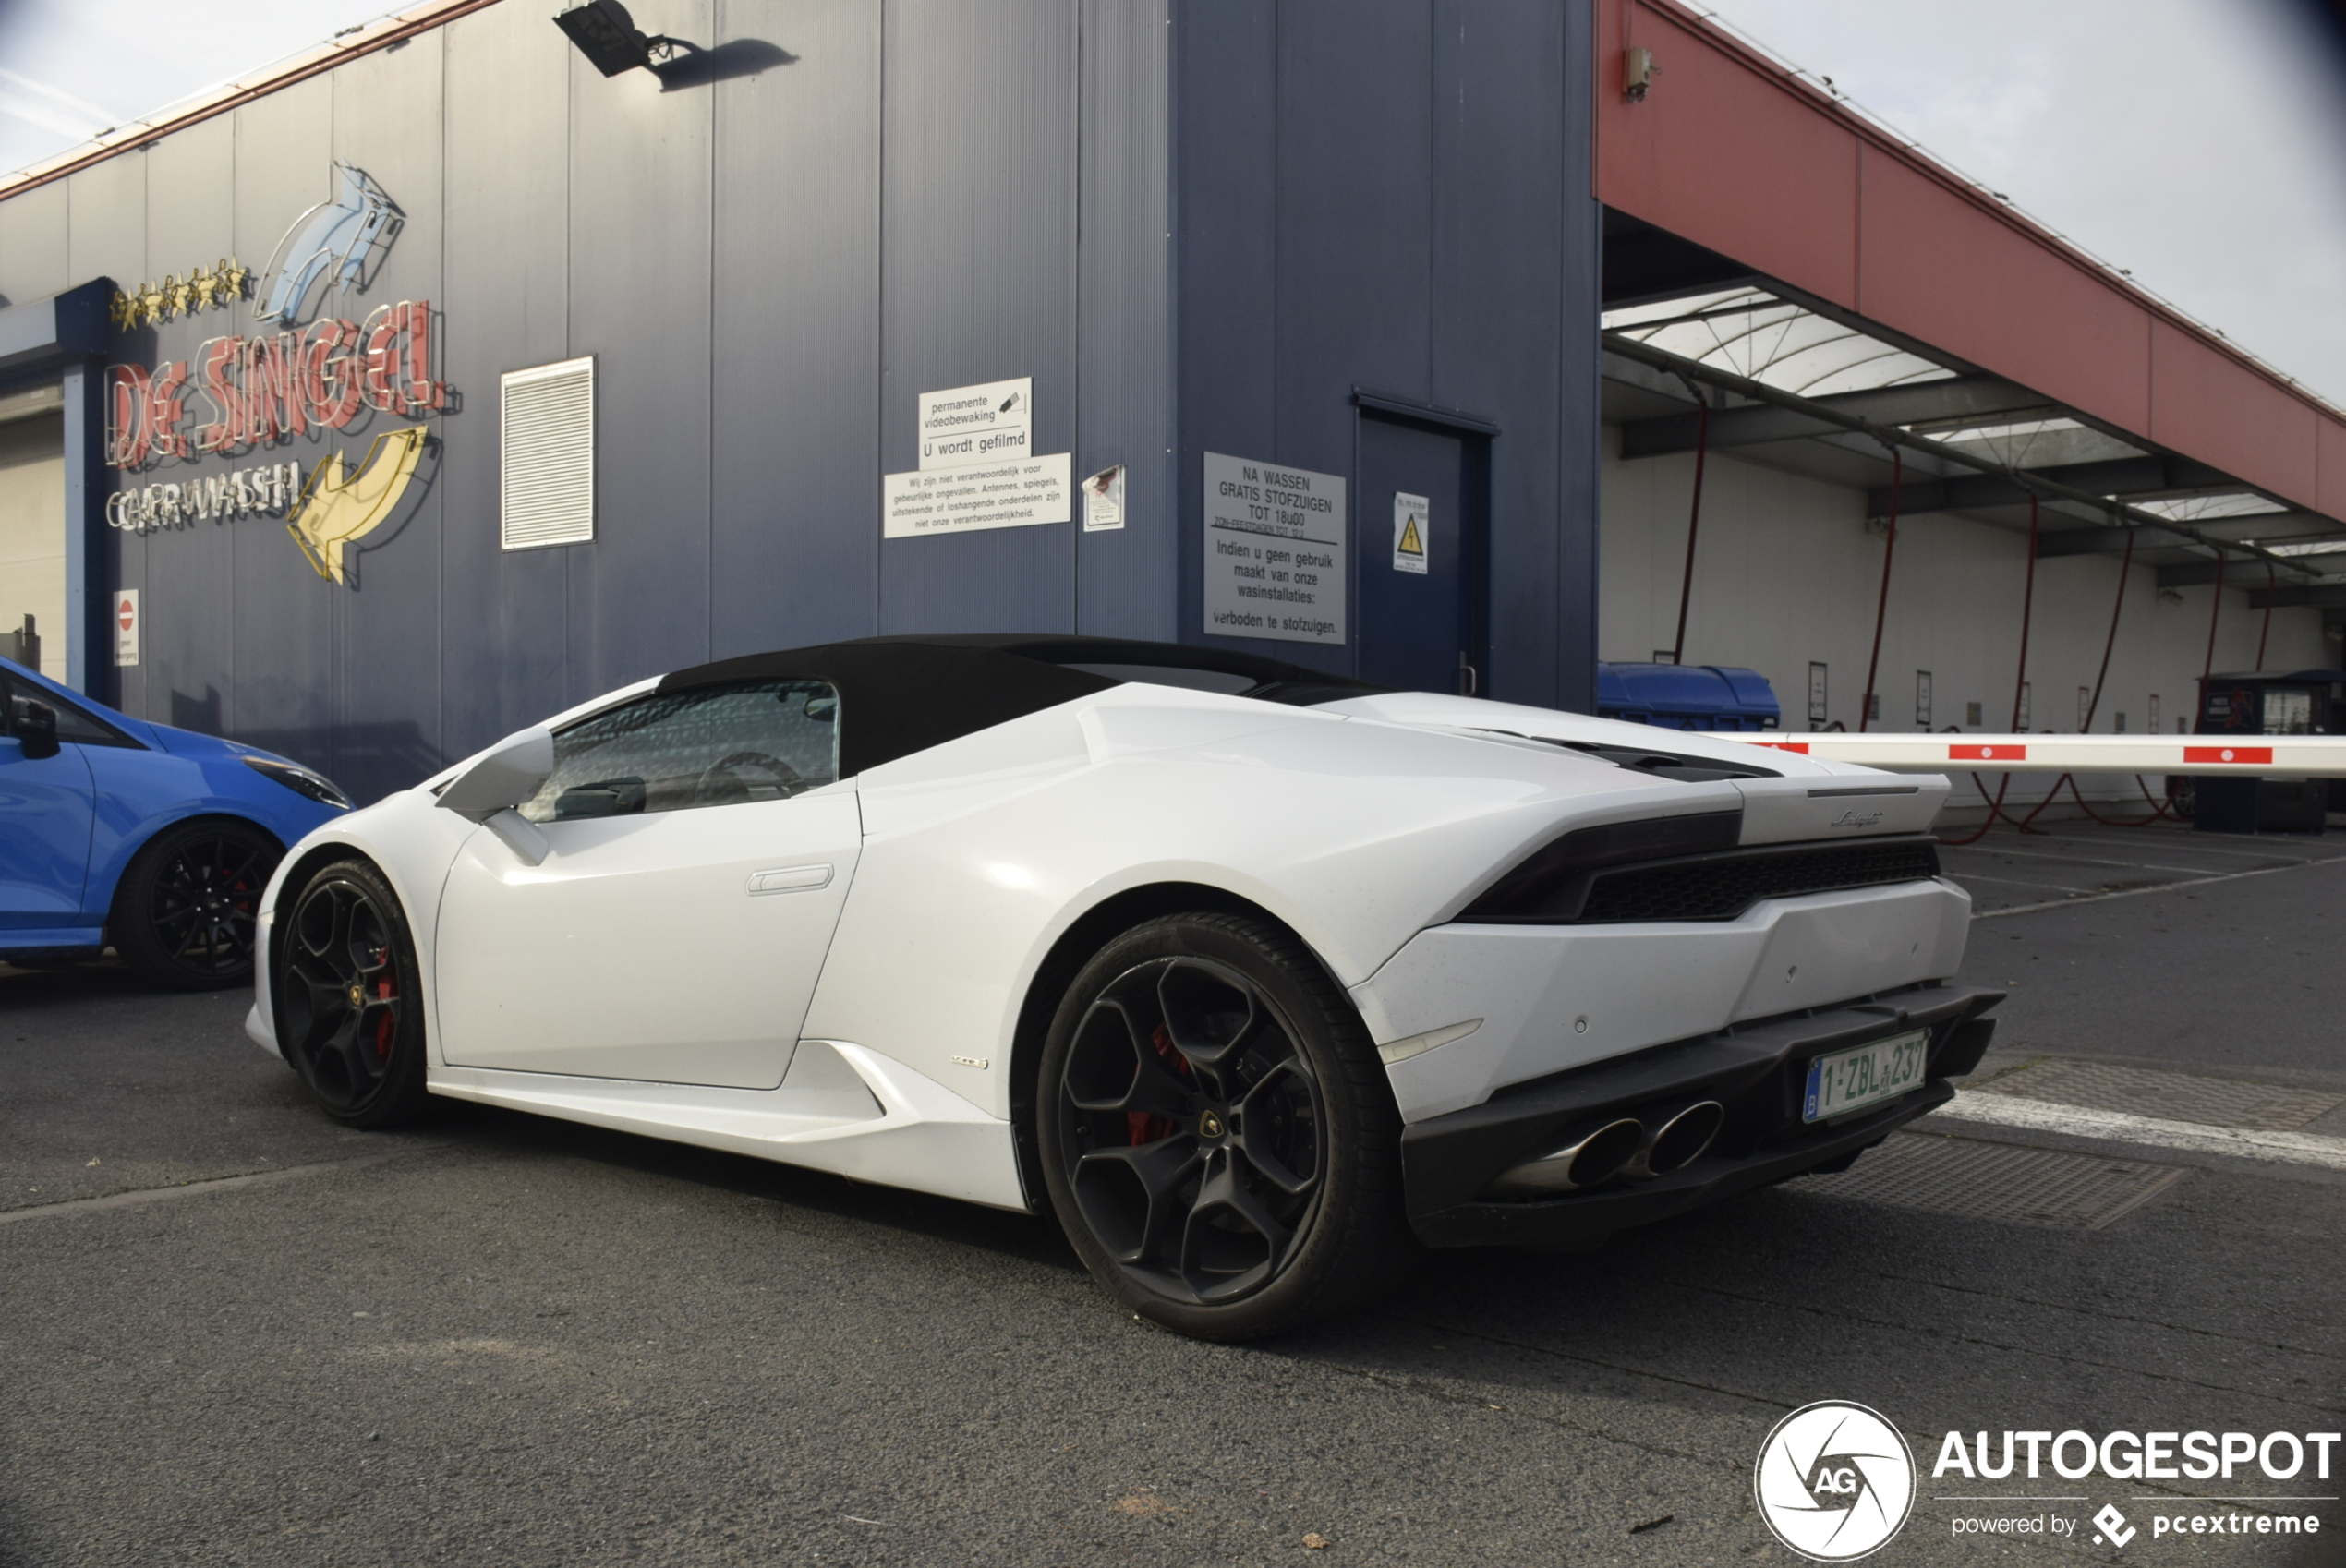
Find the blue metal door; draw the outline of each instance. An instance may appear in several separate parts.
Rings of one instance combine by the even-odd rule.
[[[1357,637],[1360,678],[1397,688],[1470,694],[1484,690],[1482,607],[1486,600],[1487,521],[1479,493],[1483,443],[1476,438],[1363,412],[1360,421],[1354,553],[1359,584]]]

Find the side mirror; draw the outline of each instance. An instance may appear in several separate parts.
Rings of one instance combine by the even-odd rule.
[[[30,762],[58,755],[61,748],[57,734],[57,718],[54,709],[48,705],[30,699],[18,699],[11,732],[20,741],[23,757]]]
[[[508,737],[479,757],[441,791],[436,804],[479,823],[531,799],[552,773],[555,761],[553,737],[548,730],[540,726]]]

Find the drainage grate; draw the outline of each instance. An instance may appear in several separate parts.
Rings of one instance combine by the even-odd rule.
[[[1988,1092],[2070,1105],[2208,1125],[2275,1131],[2295,1131],[2346,1102],[2346,1095],[2103,1063],[2053,1059],[1970,1087]]]
[[[1865,1153],[1848,1173],[1804,1178],[1799,1189],[1832,1196],[1972,1217],[2066,1228],[2103,1228],[2162,1191],[2187,1173],[2184,1167],[2098,1157],[1958,1138],[1895,1132],[1880,1146]]]

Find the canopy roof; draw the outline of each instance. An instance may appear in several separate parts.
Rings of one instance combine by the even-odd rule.
[[[1864,428],[1929,439],[1904,451],[1900,513],[1955,513],[1990,525],[2025,529],[2033,489],[2050,555],[2134,549],[2171,585],[2212,580],[2224,552],[2236,582],[2277,571],[2281,602],[2346,603],[2346,416],[1917,148],[1679,0],[1627,0],[1598,9],[1598,192],[1604,202],[1605,416],[1624,426],[1623,456],[1634,460],[1693,448],[1695,384],[1710,384],[1710,445],[1868,489],[1876,514],[1888,512],[1889,451]],[[1663,71],[1641,101],[1629,100],[1614,73],[1631,44],[1648,50]]]

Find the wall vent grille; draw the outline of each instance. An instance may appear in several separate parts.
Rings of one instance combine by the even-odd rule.
[[[594,359],[590,356],[505,373],[502,380],[502,545],[507,551],[585,542],[594,539]]]

